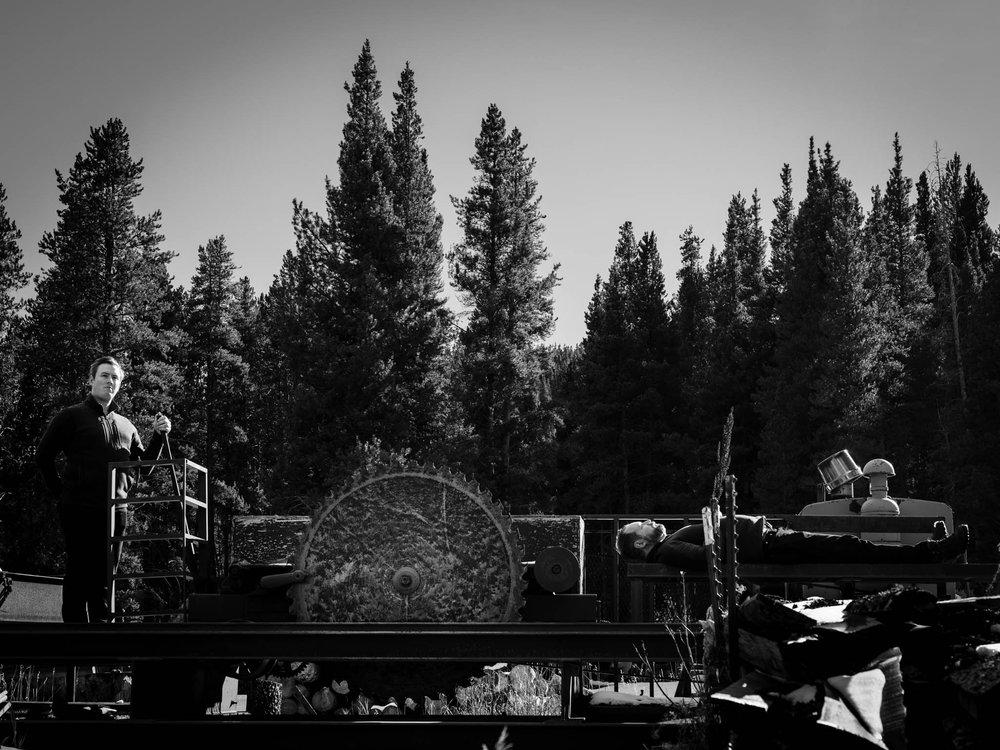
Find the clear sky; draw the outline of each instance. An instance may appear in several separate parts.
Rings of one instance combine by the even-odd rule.
[[[871,186],[884,182],[891,163],[893,134],[900,133],[906,173],[914,179],[934,161],[936,143],[946,158],[956,151],[975,168],[987,194],[1000,201],[1000,150],[997,146],[1000,4],[990,0],[620,0],[280,0],[0,0],[0,180],[8,191],[7,211],[22,229],[26,266],[35,273],[45,265],[36,247],[43,232],[56,227],[58,196],[54,170],[68,171],[93,127],[120,116],[130,132],[133,156],[145,162],[140,212],[160,210],[176,283],[189,286],[199,246],[221,233],[258,292],[266,291],[292,242],[291,199],[322,210],[324,176],[334,179],[347,102],[343,88],[366,38],[370,39],[383,87],[387,118],[400,71],[408,60],[413,67],[447,249],[460,238],[449,196],[463,196],[471,186],[473,141],[491,101],[522,134],[536,166],[546,223],[545,244],[561,268],[553,343],[577,344],[585,333],[584,316],[596,275],[606,275],[620,224],[631,219],[638,233],[656,231],[670,292],[679,261],[678,235],[690,224],[709,246],[720,244],[729,198],[759,189],[769,225],[783,162],[792,166],[796,202],[802,198],[809,137],[828,142],[867,208]]]

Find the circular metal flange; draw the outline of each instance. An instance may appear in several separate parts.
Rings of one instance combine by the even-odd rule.
[[[562,593],[575,586],[580,580],[580,564],[575,555],[569,550],[563,547],[547,547],[537,554],[534,565],[534,576],[539,585],[547,591],[555,593]]]

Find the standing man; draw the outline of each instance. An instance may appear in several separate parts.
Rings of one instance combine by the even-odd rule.
[[[60,411],[49,424],[37,448],[36,461],[46,485],[58,501],[58,510],[65,541],[67,559],[63,588],[62,616],[64,622],[105,622],[109,620],[106,517],[110,491],[108,485],[108,464],[114,462],[156,459],[172,424],[167,417],[157,414],[149,447],[145,448],[133,423],[115,412],[112,403],[124,380],[124,370],[112,356],[102,356],[90,366],[90,393],[83,402]],[[136,480],[135,472],[118,472],[113,496],[123,501]],[[115,527],[119,535],[126,526],[126,507],[117,506]],[[63,452],[66,460],[61,477],[56,468],[56,456]],[[117,545],[116,562],[121,550]]]

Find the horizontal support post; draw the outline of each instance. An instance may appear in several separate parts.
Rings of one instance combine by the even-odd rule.
[[[534,662],[638,660],[637,649],[654,662],[679,659],[676,646],[661,624],[549,623],[458,624],[286,623],[136,623],[75,625],[59,623],[0,622],[0,662],[30,663],[110,663],[168,659],[237,661],[270,658],[289,660],[370,660],[425,662],[443,659],[459,661],[509,661]]]

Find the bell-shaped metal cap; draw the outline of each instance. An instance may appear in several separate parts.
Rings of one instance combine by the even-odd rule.
[[[863,473],[846,449],[837,452],[820,462],[817,467],[827,492],[830,492],[861,477]]]

